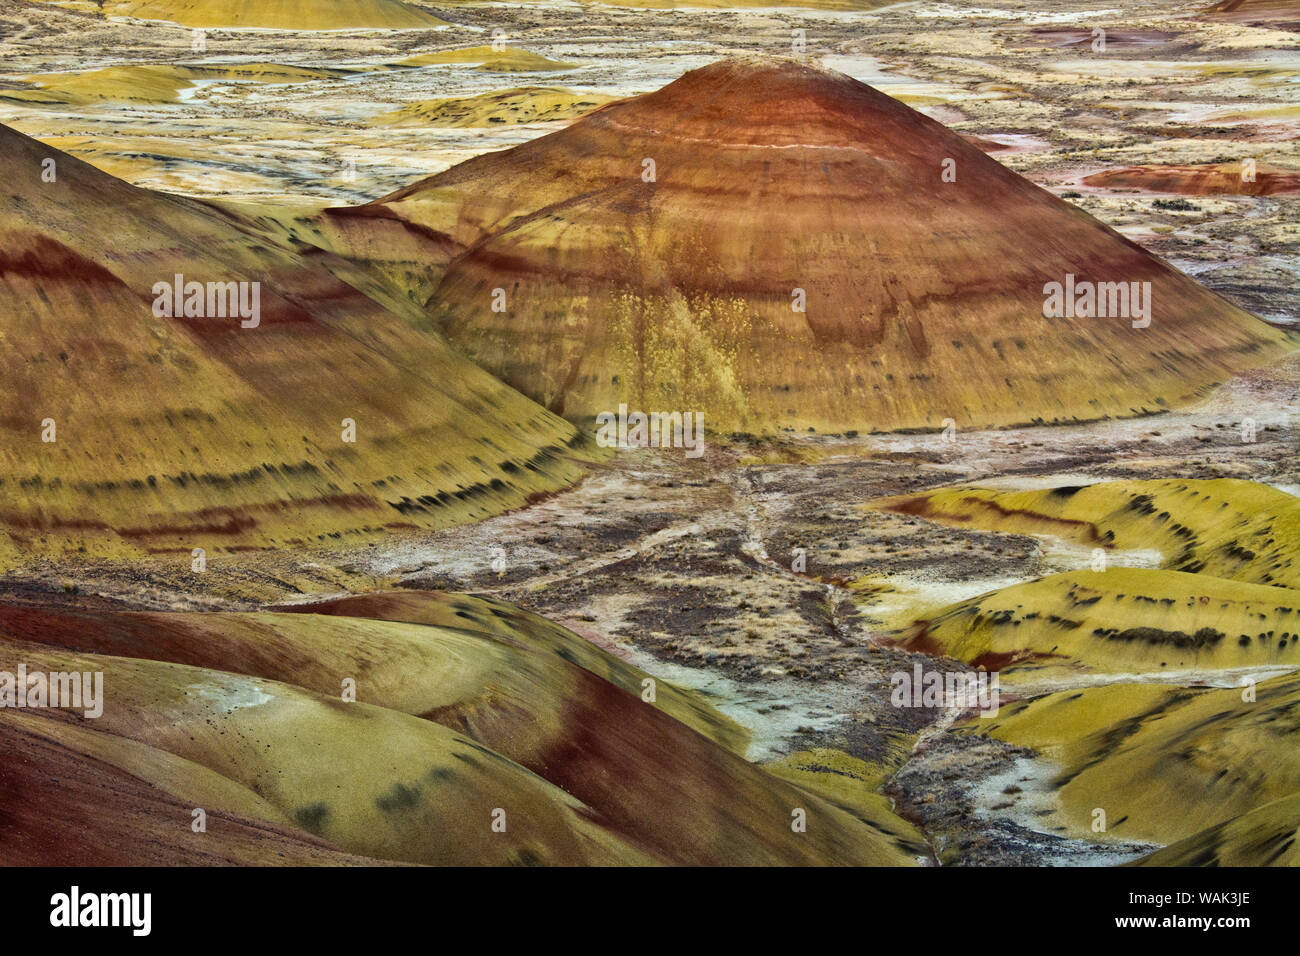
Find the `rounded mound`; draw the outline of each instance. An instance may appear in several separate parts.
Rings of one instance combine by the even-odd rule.
[[[229,215],[201,203],[134,188],[43,144],[0,126],[1,204],[9,213],[0,229],[0,333],[10,345],[0,363],[6,385],[0,404],[0,480],[7,494],[0,520],[0,565],[71,552],[106,558],[170,553],[189,566],[195,548],[208,552],[326,543],[420,526],[445,526],[516,506],[576,479],[581,467],[567,455],[574,429],[476,367],[438,337],[385,310],[291,247],[259,239]],[[173,299],[177,308],[159,310],[160,297]]]
[[[1242,163],[1221,163],[1199,166],[1139,166],[1105,171],[1085,177],[1082,182],[1088,186],[1112,188],[1119,187],[1135,188],[1155,192],[1191,195],[1239,195],[1268,196],[1300,193],[1300,171],[1260,163],[1252,170],[1243,167]]]
[[[396,219],[450,247],[405,294],[418,294],[438,328],[481,365],[557,413],[579,421],[619,408],[702,412],[708,426],[723,431],[894,429],[1068,421],[1149,412],[1190,399],[1241,367],[1268,362],[1292,347],[1285,335],[1231,305],[1072,206],[1016,175],[946,128],[850,77],[791,62],[730,60],[695,70],[656,92],[604,106],[560,131],[509,150],[486,154],[360,209],[333,211],[334,221]],[[1047,317],[1049,287],[1068,278],[1104,289],[1092,318]],[[1149,326],[1138,316],[1143,289],[1149,291]]]
[[[166,21],[198,28],[236,27],[285,30],[396,29],[424,29],[448,25],[444,21],[419,8],[397,0],[110,0],[105,9],[106,15]]]

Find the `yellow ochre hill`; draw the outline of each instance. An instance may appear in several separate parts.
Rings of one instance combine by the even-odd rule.
[[[104,686],[113,688],[90,732],[79,712],[51,709],[0,711],[1,741],[20,730],[73,749],[178,797],[205,796],[207,809],[264,822],[304,840],[313,836],[330,848],[378,860],[439,865],[540,863],[578,865],[646,861],[589,817],[580,802],[516,764],[443,725],[360,701],[343,704],[338,693],[323,695],[284,683],[166,662],[0,645],[6,668],[12,672],[20,659],[43,671],[102,671]],[[171,844],[188,842],[188,809],[173,815],[171,833],[157,834]],[[65,840],[46,823],[29,832],[54,849]],[[505,837],[491,829],[492,810],[506,803],[509,825]],[[4,845],[18,844],[17,834],[0,831]],[[6,764],[22,763],[22,753],[8,752]],[[121,831],[111,842],[130,841],[136,834]]]
[[[1240,369],[1272,362],[1295,346],[1288,336],[1212,293],[1096,220],[1001,165],[940,124],[848,76],[795,62],[740,59],[698,68],[655,92],[603,106],[561,130],[511,149],[485,154],[361,207],[326,210],[301,237],[363,264],[476,362],[556,413],[581,423],[626,401],[631,409],[701,411],[709,429],[744,432],[938,429],[946,418],[966,427],[1068,421],[1154,412],[1196,398]],[[1090,289],[1102,317],[1044,317],[1050,283],[1076,282],[1080,303]]]
[[[1220,823],[1154,852],[1131,865],[1138,866],[1177,867],[1239,867],[1262,866],[1294,867],[1300,864],[1300,849],[1294,836],[1300,828],[1300,792],[1264,805],[1225,822]]]
[[[920,516],[937,522],[996,531],[1054,536],[1102,548],[1159,550],[1163,554],[1162,568],[1260,584],[1300,589],[1300,498],[1264,484],[1236,479],[1152,479],[1118,481],[1022,491],[1005,491],[966,486],[876,501],[872,507]]]
[[[565,486],[581,472],[567,454],[575,429],[474,366],[436,336],[383,309],[326,270],[330,260],[256,238],[248,226],[205,204],[135,188],[13,130],[0,128],[0,336],[6,344],[0,364],[6,386],[0,399],[0,566],[44,555],[75,553],[106,557],[172,553],[188,567],[193,549],[216,551],[341,541],[403,528],[446,526],[518,506],[533,495]],[[202,315],[169,317],[158,303],[179,276],[206,294],[181,296]]]
[[[46,709],[35,720],[0,711],[0,744],[14,758],[57,744],[140,778],[176,798],[206,796],[201,805],[259,821],[305,853],[314,837],[328,850],[386,861],[437,864],[808,864],[909,865],[929,855],[923,838],[878,796],[856,805],[839,796],[828,800],[753,765],[731,749],[744,743],[744,732],[699,697],[660,681],[653,703],[642,696],[646,675],[555,625],[504,604],[454,594],[369,595],[275,613],[161,613],[74,611],[0,605],[0,671],[22,659],[33,669],[102,671],[113,690],[87,739],[76,714]],[[187,820],[172,833],[153,834],[147,821],[131,821],[176,855],[191,853]],[[105,850],[121,852],[140,833],[127,828],[105,839]],[[20,759],[0,760],[0,785],[17,775],[29,787]],[[68,839],[36,820],[35,831],[55,846]],[[790,828],[796,808],[809,815],[806,834]],[[16,838],[0,819],[0,853]],[[491,827],[498,808],[506,814],[505,836]],[[348,679],[354,682],[355,702],[342,697]]]
[[[445,21],[417,6],[396,0],[107,0],[102,10],[106,16],[166,21],[197,28],[253,28],[283,30],[335,30],[361,28],[376,29],[425,29],[448,25]]]
[[[485,93],[467,97],[448,97],[414,103],[376,117],[370,123],[381,126],[450,127],[470,128],[560,121],[574,119],[610,101],[611,97],[598,94],[582,93],[555,87],[523,87]]]
[[[119,65],[91,71],[32,75],[25,78],[36,87],[28,90],[7,90],[0,92],[0,99],[9,99],[36,105],[81,105],[105,101],[157,103],[177,102],[180,91],[192,88],[197,80],[231,80],[266,83],[289,83],[344,76],[346,71],[306,68],[270,63],[246,63],[242,64],[158,65]]]
[[[1300,28],[1300,3],[1295,0],[1220,0],[1206,11],[1207,18],[1240,23],[1256,27],[1294,31]]]
[[[607,5],[645,9],[667,9],[690,8],[721,9],[743,9],[748,7],[771,8],[800,8],[836,11],[866,11],[889,5],[897,0],[596,0]],[[476,2],[474,0],[449,0],[449,6]],[[542,3],[546,0],[521,0],[526,3]]]
[[[1095,808],[1105,809],[1107,838],[1173,843],[1300,792],[1300,717],[1300,678],[1293,674],[1249,686],[1197,689],[1155,684],[1120,684],[1059,692],[1029,701],[1005,702],[996,716],[971,719],[963,729],[1036,750],[1058,767],[1049,784],[1060,800],[1059,824],[1076,836],[1091,836]]]
[[[555,72],[575,69],[575,64],[557,61],[521,48],[511,47],[478,46],[465,48],[456,48],[411,56],[390,65],[397,67],[417,67],[447,65],[469,65],[482,72]]]

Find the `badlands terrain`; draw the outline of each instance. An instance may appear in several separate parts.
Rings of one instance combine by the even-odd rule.
[[[104,711],[0,708],[0,861],[21,864],[415,864],[1289,865],[1300,821],[1300,675],[1300,9],[1282,0],[1019,3],[594,4],[288,0],[0,1],[0,435],[0,670],[103,672]],[[152,288],[177,276],[260,283],[260,318],[157,316]],[[606,448],[595,416],[626,405],[703,415],[704,446]],[[1045,316],[1044,285],[1068,275],[1148,287],[1147,316]],[[999,678],[996,714],[941,699],[900,706],[893,686],[918,671]]]

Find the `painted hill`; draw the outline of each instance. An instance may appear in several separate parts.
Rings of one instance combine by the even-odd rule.
[[[1300,29],[1300,3],[1295,0],[1221,0],[1208,9],[1209,16],[1213,19],[1230,21],[1252,26],[1295,31]]]
[[[1239,161],[1214,164],[1196,165],[1148,165],[1107,170],[1087,176],[1082,181],[1085,185],[1110,188],[1133,188],[1156,192],[1192,195],[1244,195],[1267,196],[1300,193],[1300,172],[1266,163],[1258,163],[1251,179],[1243,178],[1243,166]]]
[[[1300,498],[1264,484],[1234,479],[1157,479],[1119,481],[1023,491],[1005,491],[964,486],[878,501],[873,506],[949,524],[1022,534],[1055,536],[1106,549],[1158,549],[1163,555],[1162,568],[1260,584],[1300,589]]]
[[[703,8],[714,9],[743,9],[749,7],[772,8],[800,8],[836,11],[865,11],[888,5],[895,0],[602,0],[606,5],[650,9]],[[474,0],[450,0],[453,5],[471,2]],[[527,3],[542,3],[546,0],[522,0]]]
[[[266,822],[306,841],[313,837],[333,849],[382,860],[441,865],[543,863],[577,865],[643,861],[644,857],[589,819],[580,803],[525,769],[441,725],[367,703],[343,703],[338,692],[327,696],[282,683],[158,661],[83,654],[3,644],[3,669],[12,673],[21,659],[32,672],[100,671],[106,688],[102,717],[84,721],[79,711],[52,708],[0,711],[0,726],[22,730],[107,763],[193,806]],[[193,846],[189,807],[158,823],[165,843]],[[69,840],[45,825],[27,833],[0,832],[3,842],[48,842],[61,850]],[[102,812],[94,798],[88,805],[69,809],[74,821]],[[506,833],[491,830],[493,810],[505,804]],[[32,760],[32,753],[5,753],[9,765]],[[118,847],[132,835],[122,832],[111,841]],[[12,791],[5,791],[6,821]],[[4,739],[22,742],[12,731]],[[209,818],[210,830],[222,822]]]
[[[108,0],[103,11],[108,16],[167,21],[198,28],[236,27],[287,30],[333,30],[357,28],[384,29],[413,29],[446,26],[446,22],[416,6],[396,0]]]
[[[646,674],[567,629],[543,617],[490,597],[474,597],[454,593],[405,590],[358,595],[305,605],[289,605],[279,609],[286,613],[307,613],[315,615],[394,622],[431,627],[470,630],[513,645],[526,647],[544,656],[554,656],[590,672],[630,694],[641,696]],[[656,706],[677,720],[732,751],[743,754],[748,743],[748,733],[698,697],[664,684],[657,694]]]
[[[1148,855],[1133,865],[1142,866],[1177,867],[1199,866],[1212,867],[1274,866],[1294,867],[1300,864],[1300,848],[1296,845],[1295,834],[1300,828],[1300,792],[1265,805],[1226,822],[1218,824]]]
[[[504,125],[550,122],[574,119],[610,101],[611,97],[552,87],[522,87],[479,94],[474,96],[441,98],[409,104],[397,110],[380,114],[371,121],[372,125],[391,126],[482,128]]]
[[[576,64],[553,60],[525,49],[507,46],[497,49],[490,45],[443,50],[411,56],[390,65],[396,67],[418,67],[448,65],[467,65],[484,72],[508,73],[523,72],[552,72],[573,70]]]
[[[37,85],[33,90],[0,90],[0,98],[38,105],[82,105],[106,101],[134,103],[163,103],[178,102],[180,91],[192,88],[197,80],[232,80],[280,84],[345,76],[344,70],[312,69],[272,63],[249,63],[229,65],[120,65],[90,71],[31,75],[24,79]]]
[[[241,787],[188,760],[143,744],[67,724],[61,725],[6,710],[0,720],[0,785],[3,789],[4,818],[0,822],[0,845],[10,866],[346,865],[373,865],[381,861],[349,854],[289,824],[270,822],[283,816]],[[189,828],[195,806],[202,806],[208,814],[208,832],[196,833]]]
[[[911,632],[903,642],[911,649],[939,653],[996,670],[1023,670],[1032,676],[1048,666],[1064,666],[1096,672],[1126,673],[1300,665],[1300,591],[1165,570],[1116,567],[1101,572],[1072,571],[1005,588],[954,605]]]
[[[28,765],[57,745],[153,784],[163,792],[221,812],[220,832],[233,842],[243,837],[225,818],[249,818],[272,831],[269,844],[323,857],[340,851],[378,860],[442,864],[554,863],[797,864],[907,865],[928,854],[924,841],[878,794],[846,809],[842,799],[826,800],[743,759],[730,748],[743,744],[743,732],[699,697],[659,681],[655,701],[644,698],[644,674],[551,623],[503,604],[453,594],[370,595],[284,613],[134,613],[0,607],[0,670],[99,670],[105,672],[104,716],[91,720],[50,708],[33,717],[0,709],[0,742],[8,767]],[[174,857],[193,852],[187,809],[146,828]],[[100,803],[69,795],[59,804],[69,832]],[[19,837],[5,828],[10,790],[0,788],[0,854]],[[95,852],[129,856],[130,831],[122,831]],[[39,821],[27,840],[66,841]],[[790,828],[796,808],[809,816],[806,834]],[[495,808],[506,811],[506,832],[490,829]],[[355,680],[356,702],[341,698],[346,679]],[[209,862],[218,845],[192,862]]]
[[[109,556],[174,553],[188,564],[192,549],[219,550],[329,541],[402,527],[443,526],[522,504],[532,494],[557,488],[576,478],[579,469],[564,456],[574,429],[470,364],[437,338],[386,311],[326,271],[327,260],[268,243],[208,205],[137,189],[10,129],[0,130],[0,333],[6,345],[0,367],[6,386],[0,399],[0,566],[51,552]],[[245,283],[249,301],[256,281],[260,313],[256,327],[245,328],[240,317],[156,318],[157,284],[172,285],[178,273],[187,283]]]
[[[1081,836],[1090,834],[1094,808],[1105,810],[1108,837],[1173,843],[1300,791],[1300,752],[1296,746],[1300,677],[1291,675],[1257,683],[1252,700],[1244,687],[1193,689],[1155,684],[1121,684],[1055,693],[1029,701],[1005,703],[996,717],[972,719],[965,728],[1039,751],[1061,768],[1051,782],[1060,799],[1060,818],[1048,821]]]
[[[578,421],[626,402],[633,408],[703,411],[711,429],[744,431],[938,428],[944,419],[980,426],[1132,415],[1187,401],[1242,367],[1266,363],[1292,347],[1284,335],[1211,293],[1079,210],[1010,171],[941,125],[848,76],[789,62],[728,60],[689,73],[661,90],[600,108],[564,129],[515,148],[483,155],[363,207],[330,211],[317,223],[317,242],[370,265],[398,295],[422,305],[438,328],[477,362],[557,413]],[[1088,282],[1151,283],[1151,326],[1134,329],[1129,318],[1044,318],[1045,285],[1068,275]]]

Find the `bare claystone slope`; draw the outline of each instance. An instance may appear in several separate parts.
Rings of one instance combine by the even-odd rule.
[[[267,244],[205,204],[135,188],[10,129],[0,128],[0,335],[5,343],[0,411],[0,565],[42,554],[79,552],[109,557],[174,552],[188,563],[193,548],[215,551],[334,541],[411,526],[444,526],[505,509],[574,480],[580,469],[564,456],[574,429],[469,363],[435,335],[415,329],[291,249]],[[260,318],[255,328],[243,328],[239,317],[156,318],[154,286],[180,275],[195,282],[259,282]]]
[[[752,432],[937,428],[948,418],[965,427],[1141,415],[1191,400],[1238,369],[1268,363],[1291,347],[1285,335],[1207,290],[1080,210],[1003,167],[947,128],[852,78],[794,62],[727,60],[693,71],[658,91],[603,107],[561,131],[504,151],[485,154],[363,207],[327,211],[320,229],[332,247],[387,274],[389,285],[421,304],[439,329],[477,362],[552,410],[577,421],[626,403],[647,410],[701,410],[714,428]],[[1044,318],[1045,286],[1071,275],[1080,283],[1150,283],[1150,325],[1134,328],[1136,312],[1092,318]]]
[[[110,0],[105,4],[104,15],[171,22],[198,28],[216,28],[225,27],[293,30],[390,29],[426,29],[447,24],[423,8],[396,0]]]

